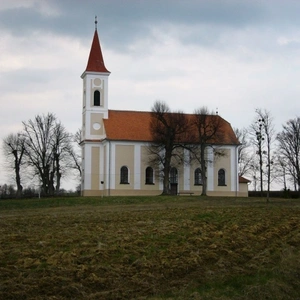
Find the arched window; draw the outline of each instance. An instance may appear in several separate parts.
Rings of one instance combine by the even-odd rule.
[[[225,171],[224,169],[220,169],[218,172],[218,185],[221,186],[225,186],[226,184]]]
[[[94,106],[100,106],[100,93],[97,89],[95,92],[94,90]]]
[[[202,169],[198,168],[195,170],[194,177],[194,185],[201,185],[203,184],[202,179],[201,170]]]
[[[174,167],[172,167],[170,171],[170,183],[173,184],[177,184],[178,182],[178,173],[176,168]]]
[[[127,184],[129,183],[128,176],[128,168],[126,166],[122,166],[120,170],[120,183],[123,184]]]
[[[153,174],[153,168],[149,167],[147,167],[146,170],[146,178],[145,183],[148,184],[152,184],[154,183]]]

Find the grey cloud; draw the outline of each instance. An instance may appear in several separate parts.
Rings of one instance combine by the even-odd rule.
[[[41,77],[41,70],[37,69],[38,70],[26,69],[13,71],[5,72],[1,72],[0,81],[0,88],[2,91],[2,96],[8,95],[13,92],[24,93],[32,92],[34,88],[35,89],[39,89],[40,91],[44,88],[52,81],[55,76],[57,72],[56,70],[47,70]]]
[[[62,13],[55,15],[50,15],[46,17],[34,8],[21,8],[6,10],[0,12],[0,26],[17,36],[30,34],[34,31],[49,31],[57,34],[77,37],[85,40],[90,38],[92,32],[94,15],[98,15],[98,25],[100,34],[111,46],[120,51],[127,50],[127,45],[151,33],[151,27],[156,26],[163,31],[166,24],[170,24],[176,26],[182,24],[193,26],[199,24],[199,26],[205,24],[214,29],[206,34],[206,39],[208,43],[218,38],[218,31],[224,30],[224,27],[235,28],[239,28],[262,22],[266,19],[266,8],[254,1],[218,1],[214,0],[206,1],[200,1],[192,0],[188,1],[172,0],[136,1],[138,0],[125,1],[121,0],[117,1],[94,1],[54,0],[47,3],[54,6]],[[184,35],[182,42],[188,41],[198,43],[198,39],[194,37],[188,38]],[[204,41],[201,38],[199,42]]]

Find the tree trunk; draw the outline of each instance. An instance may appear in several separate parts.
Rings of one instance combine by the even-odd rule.
[[[50,171],[49,184],[49,195],[53,196],[54,194],[55,189],[54,188],[54,171],[52,171],[51,173]]]
[[[169,171],[169,169],[167,172],[167,169],[163,169],[165,170],[164,175],[165,173],[163,180],[163,190],[162,194],[165,195],[170,195],[171,193],[170,194],[169,179],[169,175],[167,175]]]
[[[200,156],[201,173],[202,179],[202,191],[201,196],[207,196],[207,178],[206,169],[205,152],[205,145],[203,144],[201,144],[200,151],[201,151]]]
[[[59,172],[57,172],[56,177],[57,182],[56,185],[56,194],[59,194],[60,188],[61,177],[61,173]]]
[[[263,171],[262,164],[263,166],[262,154],[262,150],[260,146],[259,151],[259,156],[260,162],[259,160],[260,168],[260,189],[261,197],[263,197]]]
[[[170,168],[171,162],[172,152],[168,150],[166,150],[165,157],[163,172],[164,172],[163,185],[163,190],[162,194],[165,195],[169,195],[171,194],[170,187],[170,179],[169,181],[170,173]]]
[[[17,198],[21,198],[22,196],[22,192],[23,188],[21,184],[20,169],[20,164],[18,158],[17,151],[14,151],[15,161],[15,173],[17,188],[17,192],[16,196]]]
[[[55,193],[58,194],[59,194],[60,188],[61,177],[60,168],[60,158],[58,154],[55,155],[56,169],[56,184]]]
[[[203,183],[201,196],[207,196],[207,178],[204,174],[204,176],[202,180]]]
[[[19,165],[16,169],[16,176],[17,192],[16,197],[19,198],[23,197],[22,196],[22,192],[23,188],[21,184],[20,170]]]

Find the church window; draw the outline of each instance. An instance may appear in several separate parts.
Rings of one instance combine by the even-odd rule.
[[[100,93],[97,89],[95,92],[94,90],[94,106],[100,106]]]
[[[195,170],[194,177],[194,185],[201,185],[203,184],[202,179],[201,170],[202,169],[198,168]]]
[[[225,186],[226,184],[225,170],[224,169],[220,169],[218,172],[218,186]]]
[[[149,167],[147,167],[146,170],[146,178],[145,183],[148,184],[154,184],[153,168]]]
[[[176,168],[174,167],[172,167],[170,171],[170,183],[173,184],[177,184],[178,182],[178,173]]]
[[[123,184],[129,184],[128,175],[128,168],[126,166],[122,166],[120,170],[120,183]]]

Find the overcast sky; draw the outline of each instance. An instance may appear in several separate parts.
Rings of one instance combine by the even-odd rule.
[[[277,131],[289,119],[299,115],[300,77],[300,0],[293,0],[143,0],[77,0],[0,0],[0,141],[10,133],[16,133],[22,129],[22,122],[33,118],[38,114],[54,113],[67,129],[74,134],[81,125],[82,83],[80,76],[85,69],[95,28],[94,17],[98,16],[98,32],[107,69],[111,72],[109,79],[109,108],[127,110],[150,110],[155,100],[162,100],[168,103],[172,110],[180,109],[189,113],[202,106],[215,110],[234,127],[248,127],[254,118],[256,107],[271,111]],[[7,183],[8,179],[2,166],[4,159],[0,153],[0,184]]]

